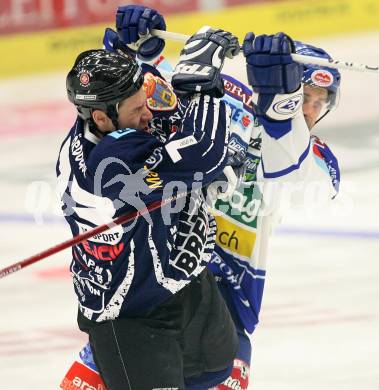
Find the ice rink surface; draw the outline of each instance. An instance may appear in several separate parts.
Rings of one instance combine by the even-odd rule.
[[[296,210],[290,212],[272,238],[266,286],[260,324],[253,337],[252,390],[379,390],[379,191],[379,75],[344,72],[340,107],[318,126],[317,131],[339,157],[342,173],[341,193],[332,206],[322,210],[303,212]],[[65,73],[0,82],[0,197],[0,268],[33,254],[70,237],[68,229],[58,216],[55,189],[55,164],[59,146],[74,120],[75,114],[65,96]],[[66,251],[0,280],[0,390],[44,390],[58,389],[60,381],[84,342],[86,337],[76,327],[76,301],[68,272],[70,253]],[[336,58],[379,66],[379,32],[312,41],[326,49]]]

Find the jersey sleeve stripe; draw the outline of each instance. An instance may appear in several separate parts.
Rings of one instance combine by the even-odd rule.
[[[281,177],[286,175],[300,168],[301,165],[306,158],[309,154],[310,148],[310,143],[308,143],[308,145],[304,152],[299,156],[298,162],[282,170],[274,172],[266,172],[264,166],[264,161],[263,157],[261,161],[262,165],[263,173],[264,178],[268,178],[268,179]]]

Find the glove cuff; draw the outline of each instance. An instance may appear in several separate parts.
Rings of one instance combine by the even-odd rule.
[[[289,94],[282,94],[270,95],[266,95],[257,93],[253,93],[252,98],[252,102],[256,107],[260,107],[260,111],[256,113],[259,116],[264,116],[272,120],[279,121],[283,121],[291,119],[297,115],[302,108],[303,100],[303,85],[301,84],[298,90]],[[261,103],[265,100],[270,103],[263,104]],[[262,108],[266,105],[265,109]]]
[[[137,58],[144,62],[149,62],[153,61],[158,57],[159,57],[164,49],[165,45],[165,41],[157,37],[153,37],[141,43],[137,52]]]

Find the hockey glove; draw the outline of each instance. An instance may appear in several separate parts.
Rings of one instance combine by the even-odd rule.
[[[245,150],[235,151],[228,146],[228,152],[226,165],[221,175],[217,179],[208,186],[207,191],[208,196],[212,203],[218,199],[227,200],[231,199],[235,191],[240,185],[244,178],[246,171],[246,154]]]
[[[303,99],[303,94],[301,82],[303,71],[303,66],[293,61],[291,55],[295,50],[294,44],[291,38],[283,33],[278,33],[275,35],[263,35],[255,37],[253,33],[248,33],[244,40],[243,47],[243,51],[246,58],[248,80],[253,89],[252,99],[255,115],[262,116],[277,121],[287,120],[293,118],[301,110]]]
[[[186,95],[197,93],[203,93],[215,97],[222,97],[224,93],[224,87],[220,74],[224,61],[225,57],[232,58],[238,54],[239,50],[239,46],[238,39],[228,32],[221,30],[214,30],[207,26],[201,29],[187,41],[180,54],[179,62],[176,66],[172,80],[172,84],[177,94]]]
[[[119,6],[116,15],[116,27],[120,38],[131,50],[135,52],[138,58],[143,61],[150,61],[157,57],[163,50],[166,42],[161,38],[150,36],[150,30],[153,29],[166,30],[166,26],[164,18],[156,10],[142,6],[137,5]]]
[[[119,37],[117,33],[113,29],[109,28],[106,28],[103,39],[103,44],[105,49],[111,52],[118,52],[124,54],[133,55],[131,56],[135,57],[135,52],[130,49]]]

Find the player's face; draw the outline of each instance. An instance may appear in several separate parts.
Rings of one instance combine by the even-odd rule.
[[[148,128],[149,121],[152,119],[152,114],[147,107],[146,102],[146,95],[142,87],[139,91],[130,97],[120,102],[118,109],[118,121],[121,128],[130,128],[144,130]]]
[[[325,111],[327,106],[328,100],[328,92],[325,88],[315,87],[304,85],[304,100],[302,108],[306,123],[310,131],[313,128],[316,122]]]

